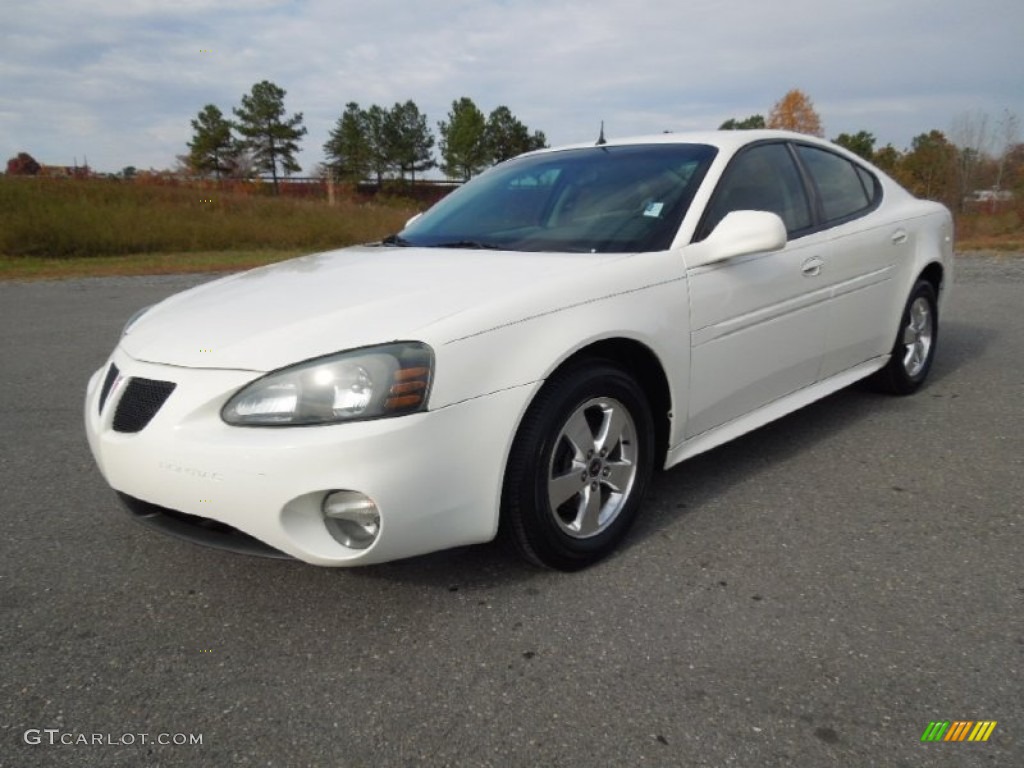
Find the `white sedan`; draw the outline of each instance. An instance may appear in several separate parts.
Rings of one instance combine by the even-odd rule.
[[[183,537],[231,549],[292,557],[317,565],[352,567],[501,537],[537,564],[570,571],[594,563],[620,543],[637,516],[654,467],[669,467],[862,379],[902,395],[921,386],[935,357],[938,323],[952,284],[952,220],[942,205],[916,199],[878,169],[837,146],[803,135],[770,130],[663,135],[535,152],[501,164],[471,181],[381,243],[313,255],[204,284],[146,309],[131,320],[111,358],[89,381],[85,410],[87,437],[101,472],[138,520]]]

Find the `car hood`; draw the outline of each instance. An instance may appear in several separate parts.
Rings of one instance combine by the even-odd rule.
[[[120,340],[123,350],[137,360],[188,367],[238,369],[265,372],[304,360],[348,349],[399,340],[420,340],[435,344],[481,332],[578,301],[628,290],[636,286],[610,287],[608,279],[593,279],[602,267],[626,259],[622,254],[562,254],[361,246],[303,257],[221,279],[170,297],[147,311]],[[590,287],[581,286],[580,275],[591,275]]]

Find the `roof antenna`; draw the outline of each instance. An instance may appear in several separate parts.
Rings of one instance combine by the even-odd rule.
[[[605,138],[604,131],[604,123],[602,119],[601,123],[600,134],[595,146],[602,146],[607,143]]]

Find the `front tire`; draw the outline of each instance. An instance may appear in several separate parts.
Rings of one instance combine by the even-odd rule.
[[[901,395],[913,394],[923,384],[930,370],[935,354],[938,337],[938,307],[935,289],[931,282],[919,279],[910,294],[904,310],[889,362],[869,379],[869,383],[879,390]]]
[[[636,517],[653,470],[653,419],[644,393],[632,377],[607,361],[592,361],[555,374],[540,391],[524,417],[511,449],[503,489],[499,536],[523,556],[538,565],[566,571],[579,570],[605,557],[622,541]]]

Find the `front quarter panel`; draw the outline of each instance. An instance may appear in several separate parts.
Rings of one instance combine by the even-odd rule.
[[[629,339],[646,346],[658,358],[668,379],[674,405],[682,393],[681,383],[687,380],[689,361],[689,316],[685,274],[679,252],[644,253],[619,262],[584,291],[562,290],[568,296],[564,304],[476,333],[454,337],[435,345],[436,375],[430,400],[431,410],[516,387],[539,384],[575,353],[597,342],[609,339]],[[560,287],[552,285],[551,290],[558,294]],[[634,284],[625,290],[614,288]],[[507,436],[509,446],[514,434]]]

